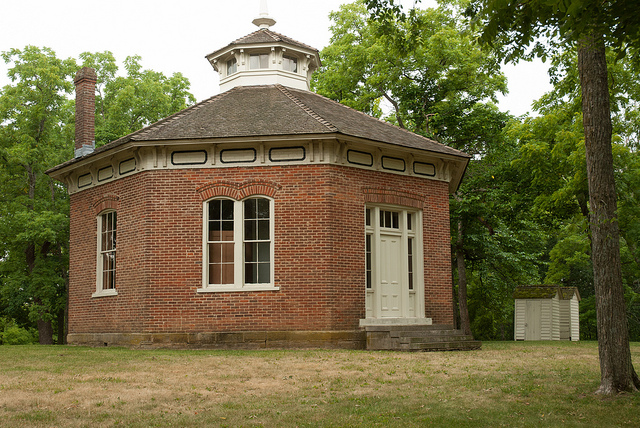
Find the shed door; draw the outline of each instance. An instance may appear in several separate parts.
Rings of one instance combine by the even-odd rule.
[[[525,340],[541,340],[541,301],[535,301],[530,300],[526,301],[525,322]]]

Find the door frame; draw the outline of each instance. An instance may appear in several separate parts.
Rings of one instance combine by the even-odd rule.
[[[365,209],[365,248],[366,262],[365,309],[367,322],[374,320],[412,320],[425,318],[424,262],[423,215],[421,210],[400,206],[381,204],[366,204]],[[381,309],[380,272],[381,263],[380,256],[380,235],[393,235],[401,238],[401,251],[402,269],[401,274],[400,317],[384,317]],[[397,228],[387,226],[384,220],[381,225],[381,212],[388,212],[397,213]],[[409,243],[410,239],[412,243],[411,267],[412,281],[410,290],[409,269]]]

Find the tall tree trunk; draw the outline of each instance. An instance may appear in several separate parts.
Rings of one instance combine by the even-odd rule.
[[[464,334],[469,335],[471,334],[470,322],[467,303],[467,286],[466,267],[464,258],[463,243],[463,234],[464,232],[462,220],[458,219],[458,235],[456,245],[456,258],[458,274],[458,296],[460,312],[460,327]]]
[[[640,381],[632,366],[626,310],[623,291],[619,245],[619,231],[617,219],[617,208],[611,140],[612,130],[610,111],[607,68],[603,35],[592,33],[581,40],[578,49],[578,68],[582,93],[583,120],[585,139],[590,211],[590,226],[592,237],[592,256],[596,303],[598,340],[601,377],[601,383],[596,393],[611,394],[623,391],[634,391],[640,388]]]

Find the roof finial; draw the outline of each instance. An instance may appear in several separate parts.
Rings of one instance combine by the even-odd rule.
[[[267,0],[261,0],[260,7],[260,12],[259,16],[252,21],[252,23],[262,29],[267,29],[271,26],[275,25],[276,21],[271,17],[269,15],[267,9]]]

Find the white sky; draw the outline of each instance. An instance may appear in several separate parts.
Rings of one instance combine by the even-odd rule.
[[[218,77],[204,56],[257,29],[251,22],[259,13],[260,0],[0,0],[0,52],[32,45],[51,48],[59,58],[77,57],[82,52],[112,51],[120,63],[129,55],[141,55],[143,67],[162,72],[167,76],[179,71],[191,81],[191,93],[200,101],[218,93]],[[268,0],[268,12],[277,22],[273,30],[321,50],[328,45],[331,34],[328,14],[351,0]],[[518,116],[529,112],[531,102],[550,89],[545,65],[539,63],[505,67],[509,83],[509,95],[500,99],[500,108]],[[6,76],[8,67],[0,58],[0,88],[10,82]],[[429,0],[422,0],[421,7],[434,3]]]

